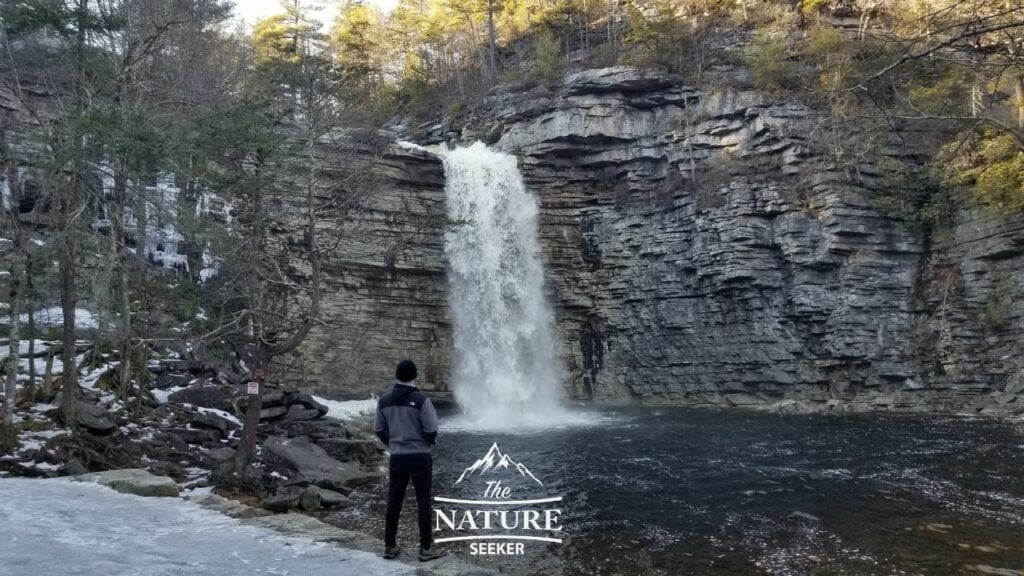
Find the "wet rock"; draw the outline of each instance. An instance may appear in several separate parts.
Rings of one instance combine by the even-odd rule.
[[[275,513],[283,513],[288,512],[288,510],[297,506],[299,498],[297,494],[277,494],[264,498],[260,505],[265,509]]]
[[[172,451],[181,453],[189,451],[188,443],[180,436],[169,431],[161,430],[154,433],[154,441],[165,444]],[[154,442],[150,442],[151,446]]]
[[[319,491],[322,506],[329,508],[334,508],[347,506],[351,504],[352,500],[344,494],[332,490],[320,488]]]
[[[78,476],[88,472],[81,460],[76,457],[72,457],[64,464],[63,471],[64,474],[70,476]]]
[[[316,542],[330,542],[345,545],[355,545],[363,549],[372,550],[379,547],[379,541],[359,532],[346,530],[332,526],[306,515],[297,513],[286,513],[252,518],[243,520],[244,524],[252,525],[272,529],[287,535],[299,536],[311,539]]]
[[[261,406],[264,408],[268,407],[281,406],[286,404],[286,396],[284,391],[280,390],[268,390],[263,393]]]
[[[236,455],[236,450],[233,448],[224,446],[226,447],[215,448],[207,451],[207,455],[215,461],[218,462],[227,462],[233,460]]]
[[[289,407],[283,419],[285,421],[294,421],[313,420],[318,418],[322,415],[318,410],[305,408],[302,404],[294,404]]]
[[[286,438],[274,436],[266,439],[262,446],[262,455],[264,460],[272,464],[279,465],[295,472],[302,478],[317,486],[335,490],[343,490],[350,486],[364,482],[377,476],[362,472],[357,464],[341,462],[329,456],[324,449],[311,442],[307,437]]]
[[[188,494],[185,498],[203,506],[234,518],[243,519],[261,517],[269,515],[273,513],[264,509],[246,505],[235,500],[227,499],[221,496],[210,493],[200,493],[198,494]]]
[[[97,483],[113,489],[119,492],[141,496],[158,497],[177,497],[180,489],[173,479],[163,476],[157,476],[141,469],[123,469],[102,472],[90,473],[75,477],[76,481]]]
[[[163,390],[180,387],[187,386],[191,380],[191,376],[188,374],[163,372],[158,375],[154,383],[153,388]]]
[[[318,441],[330,438],[345,438],[349,434],[345,427],[339,422],[328,419],[318,419],[314,420],[305,420],[283,421],[278,424],[278,431],[291,437],[298,436],[307,436],[312,439]]]
[[[287,394],[287,401],[291,409],[297,405],[309,410],[316,411],[318,416],[322,416],[328,413],[328,407],[317,401],[310,395],[303,392],[294,391]]]
[[[199,407],[216,409],[221,410],[229,410],[231,406],[231,398],[227,392],[220,386],[209,384],[186,388],[175,392],[168,396],[168,402],[172,402],[180,404],[188,404]]]
[[[192,415],[191,424],[196,426],[214,429],[220,432],[221,436],[226,438],[231,430],[239,428],[238,423],[214,412],[202,411],[198,411]]]
[[[157,461],[152,463],[148,466],[148,470],[153,474],[159,476],[163,476],[175,478],[185,478],[186,474],[185,471],[181,465],[175,462],[163,461]]]
[[[282,405],[273,407],[263,408],[260,411],[260,420],[270,420],[282,417],[288,413],[288,408]]]
[[[300,487],[296,486],[286,486],[279,489],[277,494],[264,498],[261,503],[261,507],[276,513],[284,513],[291,509],[299,509],[309,512],[315,511],[321,508],[322,504],[320,488],[313,486]]]
[[[192,366],[188,360],[179,358],[162,358],[159,360],[160,372],[185,372],[190,370]]]
[[[301,509],[311,512],[320,509],[322,504],[322,497],[319,487],[311,486],[302,491],[299,497],[298,504]]]
[[[198,444],[206,446],[220,446],[221,435],[215,431],[207,429],[183,428],[173,428],[165,430],[166,432],[177,436],[183,441],[189,444]]]
[[[332,437],[315,441],[322,448],[332,457],[343,462],[357,460],[365,464],[370,464],[379,461],[383,453],[383,448],[378,441],[365,438],[340,438]]]
[[[112,415],[98,405],[79,400],[76,415],[79,425],[88,429],[93,432],[103,433],[112,431],[116,426]]]

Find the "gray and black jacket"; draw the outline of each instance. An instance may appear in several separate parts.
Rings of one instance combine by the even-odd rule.
[[[438,421],[435,409],[427,395],[412,385],[399,382],[395,384],[392,390],[379,399],[374,421],[374,431],[380,440],[387,445],[392,455],[399,454],[430,453],[437,436]]]

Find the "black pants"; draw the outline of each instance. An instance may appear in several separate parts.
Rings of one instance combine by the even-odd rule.
[[[419,527],[420,547],[425,550],[431,548],[432,538],[430,521],[431,514],[432,457],[428,453],[391,455],[389,467],[389,487],[386,514],[385,545],[389,547],[395,546],[400,514],[408,483],[411,478],[414,487],[417,503],[417,518]]]

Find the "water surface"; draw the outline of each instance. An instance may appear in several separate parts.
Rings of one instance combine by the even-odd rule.
[[[446,545],[456,553],[511,574],[624,575],[737,574],[937,575],[982,573],[993,569],[1024,570],[1024,423],[959,417],[907,415],[803,416],[650,407],[603,411],[598,424],[523,431],[516,434],[443,430],[435,454],[435,494],[451,494],[454,480],[495,442],[545,483],[537,492],[563,494],[565,544],[527,544],[523,558],[470,558],[465,543]],[[382,500],[332,516],[334,520],[381,532]],[[410,547],[415,544],[411,491],[403,522],[403,539]]]

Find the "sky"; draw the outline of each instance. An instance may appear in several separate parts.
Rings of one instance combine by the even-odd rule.
[[[236,17],[250,25],[259,19],[277,12],[280,6],[280,0],[234,0]],[[325,24],[329,26],[334,14],[343,0],[315,0],[311,2],[303,2],[304,5],[309,5],[316,9],[317,14],[316,18]],[[368,0],[369,4],[378,7],[387,12],[396,5],[398,0]]]

